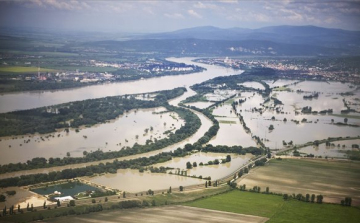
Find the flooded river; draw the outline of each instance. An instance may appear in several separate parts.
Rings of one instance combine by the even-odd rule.
[[[192,64],[206,68],[206,71],[191,74],[183,75],[166,76],[157,78],[153,78],[134,81],[104,84],[72,89],[49,91],[12,93],[0,95],[0,113],[8,112],[10,111],[27,109],[51,105],[74,101],[112,96],[118,95],[133,94],[149,92],[172,89],[177,87],[190,86],[213,78],[219,76],[227,76],[241,73],[243,71],[236,71],[231,69],[213,65],[208,65],[200,63],[192,62],[192,58],[168,58],[169,61],[180,63]]]

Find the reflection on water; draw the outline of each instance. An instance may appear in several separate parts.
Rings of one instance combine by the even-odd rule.
[[[166,137],[163,133],[168,130],[175,128],[178,129],[184,122],[180,119],[176,113],[152,114],[156,112],[164,111],[164,108],[149,109],[133,110],[108,123],[96,125],[92,127],[82,129],[77,134],[74,129],[67,134],[64,132],[52,133],[53,137],[45,138],[50,134],[29,136],[18,136],[16,140],[5,136],[0,142],[0,150],[2,155],[0,157],[0,164],[21,162],[25,162],[35,157],[43,157],[47,158],[54,157],[65,157],[68,151],[72,157],[82,157],[84,151],[90,152],[99,149],[103,150],[104,152],[118,150],[125,146],[132,146],[136,142],[139,144],[145,144],[146,140],[155,138],[160,139]],[[153,127],[153,131],[150,131],[150,127]],[[144,131],[148,128],[148,134]],[[30,140],[28,143],[23,142]],[[43,140],[39,137],[43,136]]]

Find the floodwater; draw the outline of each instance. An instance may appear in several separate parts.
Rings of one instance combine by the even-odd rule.
[[[33,158],[38,157],[52,158],[59,157],[65,157],[69,151],[71,157],[82,157],[84,151],[88,152],[95,151],[99,149],[105,152],[118,150],[125,146],[133,147],[134,143],[145,144],[146,140],[157,138],[157,139],[166,138],[165,131],[173,129],[179,129],[185,122],[178,117],[177,113],[172,112],[159,114],[153,112],[165,111],[165,108],[155,108],[153,109],[148,109],[132,110],[112,121],[104,124],[100,124],[87,128],[80,129],[78,133],[73,129],[67,134],[63,131],[49,134],[39,135],[35,135],[19,136],[15,138],[6,137],[2,137],[0,143],[0,150],[2,155],[0,157],[0,164],[24,162]],[[149,131],[152,126],[154,131]],[[144,130],[148,129],[147,134]],[[29,143],[24,142],[29,140]],[[45,137],[50,135],[52,137]]]
[[[202,109],[204,109],[209,107],[214,104],[211,102],[191,102],[193,103],[187,103],[186,105],[192,106]]]
[[[335,94],[342,93],[349,91],[352,91],[356,88],[350,88],[351,84],[349,83],[334,82],[312,81],[303,81],[303,82],[290,86],[289,87],[295,91],[297,90],[301,90],[307,92],[318,92]]]
[[[177,188],[180,186],[186,186],[204,183],[204,180],[196,178],[181,176],[175,174],[155,173],[145,172],[141,173],[137,170],[126,169],[124,170],[118,170],[116,174],[108,174],[92,177],[84,177],[84,179],[93,183],[100,184],[115,189],[117,189],[129,192],[137,192],[150,190],[156,190],[165,189],[170,187]],[[213,181],[232,173],[238,168],[245,164],[253,157],[251,154],[243,155],[230,154],[232,158],[231,162],[224,164],[203,166],[199,166],[199,162],[207,163],[209,161],[213,161],[216,159],[225,159],[228,154],[224,153],[207,153],[199,152],[186,157],[174,158],[170,161],[154,165],[154,167],[158,167],[162,166],[166,167],[179,168],[182,170],[186,170],[186,162],[190,161],[192,163],[196,161],[198,165],[198,167],[193,168],[187,171],[187,175],[190,176],[194,175],[199,176],[206,177],[210,176]],[[175,169],[171,172],[175,173]]]
[[[169,146],[162,149],[145,153],[122,157],[116,159],[120,161],[125,160],[134,159],[142,157],[149,157],[157,154],[163,152],[167,152],[175,150],[180,147],[180,148],[184,147],[188,143],[194,143],[198,141],[212,125],[212,122],[205,116],[201,113],[193,111],[200,119],[202,124],[196,133],[184,140],[178,143]],[[80,168],[92,165],[96,165],[100,163],[112,162],[114,159],[105,160],[86,163],[74,164],[70,165],[39,169],[19,171],[10,173],[0,174],[0,179],[18,176],[25,175],[40,173],[48,173],[54,171],[60,171],[64,169],[73,168]],[[181,100],[181,98],[175,99],[171,103],[175,103],[179,100]]]
[[[293,92],[277,92],[275,95],[277,99],[281,101],[286,105],[290,106],[290,108],[288,108],[293,110],[293,106],[300,109],[304,107],[308,106],[312,107],[312,110],[320,112],[322,110],[333,109],[333,113],[340,114],[341,110],[347,109],[345,108],[343,101],[343,97],[339,95],[332,94],[326,93],[328,94],[319,94],[319,95],[317,99],[305,100],[304,101],[303,96],[311,94],[301,94]]]
[[[233,90],[221,90],[215,89],[213,93],[208,93],[203,96],[209,101],[220,101],[230,97],[231,96],[237,93],[239,91]]]
[[[246,133],[243,127],[240,123],[239,119],[234,112],[230,103],[227,102],[222,105],[217,106],[212,113],[219,122],[220,124],[220,128],[217,135],[208,143],[214,145],[228,145],[226,146],[240,145],[243,147],[256,146],[256,143],[252,140],[251,135]],[[236,101],[239,98],[235,98]]]
[[[314,146],[309,146],[302,148],[298,150],[300,153],[312,154],[316,156],[319,156],[333,158],[347,158],[346,151],[350,151],[353,150],[352,145],[355,144],[360,145],[360,139],[355,140],[336,141],[331,143],[335,145],[330,146],[326,146],[326,144],[324,143],[319,145],[318,147]],[[353,149],[358,151],[360,149]]]
[[[286,80],[280,79],[275,81],[271,80],[265,80],[264,82],[268,84],[270,88],[278,87],[282,87],[286,85],[290,85],[295,83],[299,81],[297,80]]]
[[[288,142],[293,141],[294,144],[303,144],[310,141],[325,139],[329,137],[337,137],[358,136],[360,132],[358,127],[336,125],[331,123],[344,122],[344,117],[337,117],[330,114],[316,115],[310,114],[306,115],[300,114],[295,114],[295,111],[300,112],[303,107],[307,106],[311,106],[313,110],[318,112],[322,110],[333,109],[333,114],[340,114],[341,110],[346,109],[342,99],[348,100],[348,97],[354,98],[359,97],[359,91],[354,91],[350,84],[344,84],[337,82],[329,82],[331,83],[321,82],[305,81],[289,87],[294,90],[301,89],[309,93],[302,93],[281,91],[272,93],[272,96],[277,98],[285,104],[279,106],[281,113],[278,113],[272,109],[263,109],[262,114],[252,110],[255,108],[262,108],[261,104],[265,100],[260,94],[249,92],[245,92],[241,93],[241,98],[247,100],[242,104],[237,106],[237,110],[244,118],[246,124],[251,130],[252,134],[258,136],[264,140],[265,145],[273,149],[279,148],[283,148],[283,141]],[[302,99],[304,95],[309,95],[310,89],[320,92],[318,99],[306,100]],[[360,119],[354,118],[348,118],[347,124],[360,125]],[[339,93],[353,91],[355,96],[343,96]],[[274,102],[269,102],[265,106],[272,106]],[[270,125],[274,125],[274,130],[269,130]],[[223,111],[226,116],[230,111]],[[290,120],[296,120],[300,123],[298,124]],[[287,122],[283,122],[284,118],[286,118]],[[273,116],[276,120],[271,120]],[[307,121],[302,122],[303,118]],[[358,116],[358,114],[350,114]],[[308,85],[312,86],[309,89]]]
[[[238,118],[216,118],[220,123],[220,128],[217,134],[209,143],[215,146],[218,145],[225,145],[229,146],[240,145],[243,147],[257,146],[256,145],[255,141],[251,138],[251,135],[246,133]],[[227,122],[231,122],[230,124],[228,123],[222,123],[223,121]],[[235,124],[231,123],[235,121]]]
[[[47,204],[53,204],[52,202],[48,201],[47,201],[46,197],[43,196],[30,191],[22,187],[9,187],[5,188],[0,188],[0,194],[5,194],[6,191],[16,191],[16,194],[11,196],[5,195],[6,197],[6,201],[4,202],[0,202],[0,209],[2,209],[6,206],[8,208],[14,205],[15,210],[17,210],[17,207],[19,204],[21,209],[26,208],[28,203],[29,203],[29,205],[33,204],[34,207],[41,206],[42,206],[45,200]]]
[[[185,157],[178,157],[174,158],[170,161],[163,163],[156,164],[154,167],[162,167],[160,166],[176,168],[167,172],[171,171],[174,175],[178,170],[187,170],[187,175],[190,176],[196,175],[195,176],[209,177],[210,176],[212,180],[216,180],[228,175],[232,173],[242,166],[246,164],[253,156],[252,154],[240,155],[228,153],[212,153],[198,152]],[[204,164],[217,159],[221,162],[221,159],[225,159],[227,155],[231,155],[231,161],[223,164],[215,165],[208,165],[200,166],[200,161]],[[186,169],[186,162],[192,162],[190,163],[197,162],[197,167],[193,167],[192,169]]]
[[[250,81],[252,82],[245,82],[238,85],[241,85],[245,87],[252,88],[256,89],[265,90],[265,88],[261,83],[257,82],[256,82]]]
[[[51,105],[74,101],[120,95],[142,93],[173,89],[177,87],[190,86],[213,78],[219,76],[225,76],[239,74],[244,72],[222,67],[193,62],[191,61],[195,58],[168,58],[169,61],[196,65],[206,68],[206,71],[191,74],[183,75],[166,76],[157,78],[145,79],[135,81],[111,83],[107,84],[102,84],[72,89],[48,91],[28,92],[12,93],[0,95],[0,113],[8,112],[10,111],[27,109]]]
[[[175,175],[160,173],[152,173],[146,172],[140,173],[139,170],[125,169],[126,170],[120,169],[122,170],[118,170],[116,174],[105,174],[100,176],[90,177],[84,177],[85,180],[98,184],[100,184],[114,189],[118,189],[123,191],[135,193],[143,191],[152,190],[157,190],[169,188],[170,186],[173,188],[178,188],[180,185],[185,187],[191,185],[200,184],[204,183],[204,180],[193,178]]]

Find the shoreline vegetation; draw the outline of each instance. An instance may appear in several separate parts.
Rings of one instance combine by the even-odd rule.
[[[64,129],[67,133],[69,128],[77,128],[81,126],[90,126],[106,122],[115,119],[126,112],[133,109],[148,108],[152,108],[164,106],[169,106],[167,100],[175,98],[183,94],[186,90],[186,88],[174,88],[176,89],[157,92],[151,92],[156,95],[153,101],[141,100],[135,99],[135,95],[114,96],[96,99],[91,99],[66,103],[57,105],[38,108],[4,113],[0,114],[0,126],[3,126],[0,130],[0,136],[12,136],[38,133],[43,134],[56,132],[57,129]]]

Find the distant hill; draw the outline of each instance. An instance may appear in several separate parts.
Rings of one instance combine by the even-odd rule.
[[[224,29],[211,26],[205,26],[203,27],[198,27],[186,29],[183,29],[171,32],[141,35],[136,37],[143,39],[187,39],[192,38],[196,39],[217,40],[229,40],[233,41],[248,40],[252,40],[271,41],[277,43],[295,44],[302,45],[318,46],[332,48],[349,49],[355,53],[360,51],[360,31],[350,31],[339,29],[331,29],[313,26],[274,26],[255,29],[232,28]]]
[[[242,40],[238,41],[222,40],[196,39],[187,38],[185,39],[147,39],[123,41],[102,41],[83,43],[82,47],[92,47],[125,53],[133,53],[133,52],[150,54],[156,54],[168,56],[238,56],[242,55],[263,56],[320,56],[324,55],[331,56],[348,55],[353,53],[346,49],[333,48],[318,46],[303,45],[295,44],[281,43],[263,40]]]

